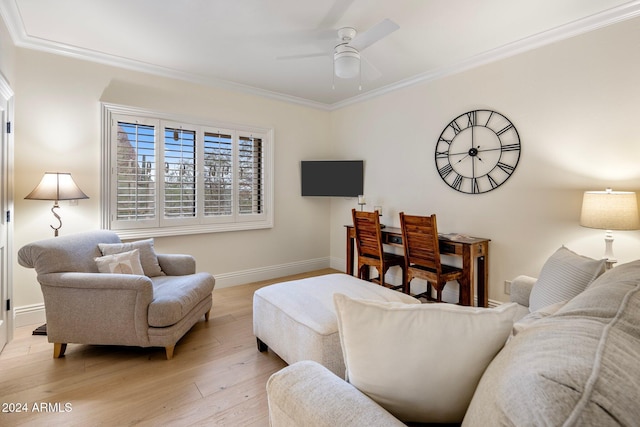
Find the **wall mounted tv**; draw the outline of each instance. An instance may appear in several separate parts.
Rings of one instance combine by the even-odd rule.
[[[301,190],[302,196],[346,197],[354,197],[363,194],[364,176],[364,160],[325,160],[323,161],[301,161]]]

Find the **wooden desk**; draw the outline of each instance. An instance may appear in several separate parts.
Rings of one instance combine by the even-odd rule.
[[[441,235],[439,240],[441,254],[462,257],[462,267],[471,284],[468,305],[472,305],[474,297],[474,288],[477,289],[477,306],[488,307],[488,244],[490,240],[485,238],[466,237],[450,238],[445,235]],[[354,246],[355,232],[353,226],[349,225],[346,228],[347,274],[353,275],[354,265]],[[403,247],[401,229],[396,227],[386,227],[382,229],[383,243],[394,246]]]

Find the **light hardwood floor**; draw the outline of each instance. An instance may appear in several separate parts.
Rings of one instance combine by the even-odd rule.
[[[30,334],[36,325],[16,329],[13,342],[8,343],[0,357],[0,426],[84,426],[193,426],[214,425],[237,426],[269,426],[265,384],[270,375],[287,365],[273,352],[258,353],[252,329],[252,297],[255,290],[272,283],[338,271],[326,269],[300,275],[214,290],[213,308],[209,322],[200,321],[177,343],[173,360],[166,360],[164,349],[69,344],[64,358],[52,359],[53,347],[44,336],[34,336]],[[5,412],[17,407],[27,412]]]

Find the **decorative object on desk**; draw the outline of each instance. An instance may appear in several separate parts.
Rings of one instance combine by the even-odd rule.
[[[495,189],[504,183],[514,172],[518,164],[521,150],[520,137],[514,125],[502,114],[489,110],[475,110],[460,115],[451,121],[442,132],[437,142],[435,152],[435,161],[438,172],[444,182],[452,188],[463,193],[474,194],[485,193]]]
[[[50,225],[54,232],[54,237],[58,237],[59,230],[62,226],[61,218],[55,210],[60,208],[59,203],[60,200],[70,200],[87,199],[89,198],[76,184],[72,178],[70,173],[46,172],[40,182],[33,191],[31,191],[24,199],[37,200],[44,200],[55,201],[51,211],[58,222],[58,226]],[[46,323],[37,328],[31,333],[34,335],[47,335]]]
[[[58,226],[50,225],[54,232],[54,236],[57,237],[62,226],[61,218],[55,210],[60,208],[59,203],[60,200],[70,200],[87,199],[89,198],[76,184],[72,178],[70,173],[46,172],[40,182],[33,191],[26,196],[25,199],[36,200],[44,200],[55,201],[51,211],[58,222]]]
[[[604,191],[587,191],[584,193],[580,220],[580,225],[585,227],[606,230],[605,239],[605,252],[603,258],[607,259],[607,268],[611,268],[617,261],[613,254],[612,246],[613,242],[613,230],[636,230],[640,228],[636,192],[629,192],[613,191],[609,188]]]
[[[363,208],[365,204],[366,206],[365,196],[363,195],[358,195],[358,205],[360,206],[360,210],[363,211]]]
[[[383,214],[383,210],[381,205],[374,205],[374,211],[377,212],[378,212],[379,217],[382,218]],[[387,227],[384,225],[386,224],[381,223],[380,222],[380,227],[383,228]]]

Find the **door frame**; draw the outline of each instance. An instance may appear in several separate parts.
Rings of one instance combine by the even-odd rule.
[[[6,267],[0,271],[3,276],[0,281],[0,322],[6,323],[6,336],[7,342],[0,342],[0,351],[13,339],[14,329],[13,278],[13,239],[14,207],[14,113],[14,93],[4,76],[0,73],[0,109],[3,113],[0,134],[1,138],[0,147],[3,151],[2,157],[4,164],[0,165],[0,199],[0,206],[4,208],[0,214],[0,221],[4,222],[6,229],[6,236],[5,249],[1,256],[0,263]]]

